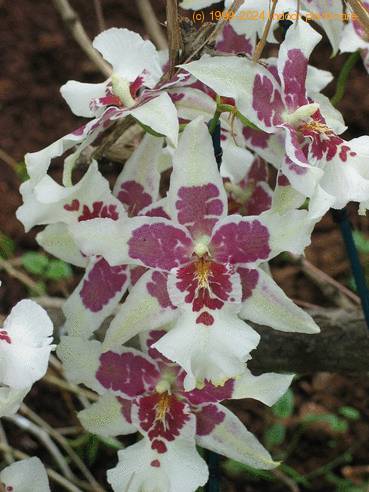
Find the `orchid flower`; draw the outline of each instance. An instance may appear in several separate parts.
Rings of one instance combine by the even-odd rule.
[[[45,310],[32,301],[28,300],[21,300],[12,310],[0,330],[0,416],[10,415],[16,412],[34,382],[42,378],[46,372],[50,353],[56,346],[51,344],[53,329],[52,323]]]
[[[0,386],[0,418],[5,416],[9,416],[15,414],[18,410],[22,403],[25,397],[31,388],[30,386],[26,388],[22,389],[16,389],[5,386]]]
[[[4,468],[0,473],[0,484],[4,483],[4,492],[28,492],[31,490],[39,492],[50,492],[49,482],[45,468],[40,459],[36,457],[32,457],[24,460],[18,461]]]
[[[367,34],[360,21],[361,20],[353,20],[345,26],[342,36],[341,42],[339,47],[342,52],[354,52],[360,50],[364,65],[369,74],[369,39]],[[363,1],[362,4],[369,13],[369,2]]]
[[[234,0],[225,0],[225,15],[230,25],[238,35],[244,35],[250,44],[255,46],[257,37],[261,38],[267,21],[271,12],[270,0],[249,0],[242,5],[237,12],[232,15],[231,7]],[[332,46],[333,54],[336,54],[338,50],[343,28],[343,6],[341,0],[301,0],[300,15],[306,15],[308,19],[311,18],[319,24],[326,33]],[[278,26],[279,19],[286,13],[295,14],[297,19],[298,4],[297,0],[284,0],[277,3],[274,15],[268,35],[267,41],[272,42],[277,42],[273,32]],[[180,5],[185,9],[197,10],[202,9],[216,3],[216,0],[183,0]],[[329,18],[326,14],[335,14],[333,18]]]
[[[0,331],[0,382],[14,389],[23,389],[30,386],[36,381],[43,377],[46,372],[50,353],[56,346],[51,344],[52,339],[53,327],[52,323],[45,310],[32,301],[28,300],[23,300],[18,302],[4,322],[3,326]]]
[[[45,175],[53,158],[60,156],[77,145],[77,151],[68,157],[68,166],[71,167],[82,151],[110,126],[115,122],[130,115],[155,133],[165,136],[170,144],[176,147],[179,127],[176,109],[165,90],[180,82],[180,77],[165,83],[159,82],[163,74],[160,64],[159,54],[153,44],[136,33],[122,28],[113,28],[99,34],[92,44],[112,66],[112,75],[105,82],[94,84],[69,81],[61,89],[61,94],[77,116],[92,118],[94,119],[40,151],[27,154],[25,159],[29,176],[33,182],[37,182]]]
[[[112,194],[108,181],[98,171],[97,163],[93,162],[84,176],[76,185],[67,187],[60,185],[46,174],[35,186],[30,180],[22,184],[20,188],[24,203],[17,211],[17,217],[23,224],[27,232],[34,225],[48,224],[44,231],[37,235],[37,241],[48,252],[77,266],[86,267],[86,271],[80,283],[63,306],[63,311],[66,317],[66,327],[69,334],[88,337],[97,329],[105,318],[111,315],[129,286],[131,279],[129,268],[125,265],[110,266],[103,258],[95,256],[89,257],[82,255],[69,233],[67,226],[100,217],[107,217],[113,220],[124,219],[129,216],[135,216],[159,198],[159,187],[160,177],[158,167],[162,152],[163,139],[154,137],[147,134],[125,165],[123,170],[118,177]]]
[[[78,414],[81,423],[88,431],[105,436],[114,436],[138,431],[145,437],[141,442],[119,453],[119,465],[107,474],[114,491],[120,490],[129,483],[132,491],[139,491],[146,481],[152,480],[159,491],[192,491],[206,482],[208,475],[206,465],[197,452],[195,444],[199,445],[254,467],[267,469],[276,466],[269,454],[256,439],[230,411],[220,404],[222,400],[233,398],[255,398],[270,406],[284,394],[292,380],[292,375],[265,374],[256,377],[247,371],[240,378],[227,380],[222,387],[216,387],[206,380],[200,388],[187,392],[184,386],[185,371],[163,357],[152,345],[164,335],[160,329],[142,334],[141,341],[143,352],[129,348],[112,349],[104,352],[102,344],[96,341],[84,341],[76,337],[63,337],[57,351],[63,361],[68,379],[76,383],[82,383],[97,391],[100,396],[98,401]]]
[[[222,166],[222,174],[225,178],[224,186],[227,192],[228,200],[228,210],[230,214],[235,213],[246,216],[249,215],[257,215],[270,209],[272,205],[272,199],[273,193],[268,183],[268,168],[266,162],[257,156],[255,158],[251,153],[246,150],[249,155],[249,161],[243,156],[242,161],[235,159],[227,162],[232,162],[232,168],[228,167]]]
[[[309,212],[312,219],[318,219],[331,207],[340,209],[350,201],[366,202],[369,198],[368,152],[367,147],[368,137],[362,137],[346,142],[336,134],[345,129],[335,110],[320,98],[318,103],[307,96],[305,85],[309,55],[321,37],[307,23],[300,21],[288,30],[285,41],[281,44],[278,61],[278,79],[267,68],[248,60],[230,56],[220,61],[218,57],[202,59],[183,66],[188,71],[221,95],[234,98],[239,111],[263,131],[259,135],[249,131],[250,139],[254,138],[259,146],[265,145],[269,134],[275,135],[275,145],[280,147],[279,157],[284,156],[280,168],[281,178],[279,182],[280,186],[289,184],[302,195],[310,198]]]
[[[166,217],[137,217],[121,223],[107,219],[97,219],[72,226],[71,230],[84,253],[102,255],[112,266],[124,263],[140,265],[148,269],[133,288],[109,329],[106,344],[123,343],[144,328],[146,322],[162,324],[176,319],[175,325],[156,345],[159,351],[186,370],[185,388],[190,389],[196,385],[196,380],[208,379],[216,383],[243,372],[245,362],[259,341],[259,335],[249,326],[239,319],[238,314],[245,318],[287,331],[317,332],[318,328],[310,317],[291,302],[269,277],[256,267],[285,250],[300,254],[309,242],[313,224],[307,220],[306,211],[291,211],[285,217],[268,211],[260,215],[242,218],[238,215],[227,216],[227,198],[214,156],[211,138],[203,119],[199,118],[187,125],[173,158],[173,170],[168,194],[164,202]]]

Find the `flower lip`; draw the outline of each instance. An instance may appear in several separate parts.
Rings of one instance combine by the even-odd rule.
[[[319,110],[319,103],[310,103],[299,107],[295,111],[291,113],[287,113],[287,112],[282,115],[284,122],[289,124],[293,126],[299,123],[303,120],[309,119],[315,112]]]
[[[123,105],[129,108],[135,106],[135,101],[131,94],[130,87],[130,83],[125,79],[118,74],[113,72],[111,79],[112,85],[112,90],[114,94],[120,99]]]
[[[195,242],[193,251],[196,256],[200,258],[210,254],[209,249],[209,237],[207,236],[202,236]]]

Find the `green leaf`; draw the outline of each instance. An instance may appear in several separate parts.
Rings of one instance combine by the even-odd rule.
[[[344,406],[339,408],[339,413],[344,417],[350,420],[355,421],[359,420],[360,418],[360,412],[355,408],[348,406]]]
[[[360,231],[356,230],[354,231],[353,232],[353,237],[356,245],[359,251],[359,252],[367,254],[369,253],[369,239],[363,235]]]
[[[310,484],[310,482],[301,474],[298,471],[284,463],[279,466],[280,470],[288,476],[292,478],[295,482],[309,488]]]
[[[307,415],[303,417],[302,422],[306,424],[317,423],[327,423],[330,427],[333,432],[343,433],[348,430],[348,425],[346,421],[340,418],[333,414],[321,414],[319,415]]]
[[[15,171],[16,171],[16,173],[22,182],[23,182],[29,179],[29,174],[28,176],[26,165],[24,161],[21,161],[17,163]]]
[[[252,477],[259,479],[263,479],[271,481],[274,481],[274,477],[271,472],[259,469],[256,469],[244,464],[243,464],[231,459],[227,459],[222,465],[225,471],[231,476],[237,476],[241,474],[246,474]]]
[[[123,449],[124,447],[124,445],[117,439],[113,437],[109,437],[97,436],[97,437],[101,443],[107,447],[117,450]]]
[[[57,259],[50,260],[47,268],[45,272],[45,278],[52,280],[59,280],[69,278],[73,275],[72,267],[67,263],[61,260]]]
[[[288,389],[286,393],[271,407],[272,411],[275,416],[280,418],[284,418],[288,417],[292,415],[294,410],[294,397],[292,389]]]
[[[285,426],[281,423],[275,423],[265,431],[264,436],[264,440],[267,448],[273,447],[282,444],[285,439],[286,434],[286,430]]]
[[[86,445],[86,455],[88,463],[90,466],[94,464],[96,460],[99,448],[99,440],[98,436],[91,434],[90,433],[89,439]]]
[[[159,133],[154,130],[150,127],[144,124],[136,119],[134,120],[143,128],[145,132],[153,136],[158,137],[164,137],[165,135]]]
[[[14,254],[15,248],[15,244],[13,240],[5,234],[1,232],[0,233],[0,256],[6,259],[10,257]]]
[[[49,262],[48,258],[44,255],[40,253],[34,252],[28,252],[21,256],[22,265],[29,273],[39,275],[43,274]]]

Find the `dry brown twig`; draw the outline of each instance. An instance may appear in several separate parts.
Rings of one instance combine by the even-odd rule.
[[[100,32],[105,30],[106,29],[105,25],[105,21],[102,7],[101,0],[94,0],[94,6],[97,19],[98,27]]]
[[[154,10],[149,0],[137,0],[137,7],[144,22],[148,34],[158,49],[163,50],[167,49],[168,47],[167,41],[162,31]]]
[[[43,291],[41,287],[25,273],[17,269],[8,261],[0,257],[0,270],[2,269],[12,277],[18,280],[28,288],[33,291],[37,294],[42,295]]]
[[[68,442],[57,430],[53,428],[44,420],[36,414],[29,408],[24,404],[21,405],[20,411],[36,424],[50,435],[65,451],[76,466],[81,472],[85,478],[91,485],[94,492],[103,492],[105,491],[100,484],[96,481],[94,477],[81,459],[71,447]]]
[[[44,445],[51,455],[60,469],[60,470],[66,478],[72,481],[77,480],[61,452],[52,440],[46,430],[35,424],[26,418],[17,414],[3,417],[4,419],[9,421],[21,429],[30,433],[33,435]]]
[[[221,18],[223,19],[217,22],[214,27],[211,31],[208,37],[206,37],[204,41],[199,45],[183,63],[188,63],[199,53],[204,49],[206,45],[212,42],[221,31],[224,27],[228,20]],[[230,11],[236,13],[243,4],[244,4],[245,0],[234,0],[230,8],[225,10],[224,12]]]
[[[346,309],[351,309],[360,306],[360,299],[356,294],[339,282],[318,268],[305,258],[303,256],[289,255],[293,263],[298,264],[307,277],[308,277],[320,288],[324,295],[331,299],[337,306]]]
[[[54,5],[61,16],[69,31],[88,57],[106,77],[110,77],[112,70],[110,66],[106,63],[98,52],[93,48],[92,43],[85,30],[77,13],[71,6],[68,0],[53,0]]]
[[[278,0],[272,0],[273,3],[271,11],[268,15],[268,20],[265,27],[261,38],[257,45],[252,59],[253,59],[254,62],[257,62],[261,56],[262,53],[266,43],[268,35],[270,30]]]
[[[182,47],[182,42],[181,33],[179,28],[178,13],[178,9],[177,0],[167,0],[166,5],[167,32],[168,36],[169,64],[169,77],[171,77],[175,74],[175,67],[179,60],[179,54]]]

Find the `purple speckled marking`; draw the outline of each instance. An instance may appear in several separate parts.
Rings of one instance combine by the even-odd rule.
[[[128,279],[127,270],[127,266],[117,266],[111,267],[104,259],[100,259],[95,264],[89,273],[87,278],[84,282],[80,294],[83,305],[89,310],[93,312],[99,312],[113,298],[120,292],[123,296],[123,291]]]
[[[309,103],[305,93],[305,84],[307,72],[308,61],[301,50],[296,48],[288,51],[287,58],[283,71],[285,101],[287,106],[290,111],[294,111],[301,106]]]
[[[223,422],[225,417],[225,412],[221,410],[217,405],[213,404],[202,406],[200,411],[196,415],[196,434],[199,436],[203,436],[211,434],[215,427]]]
[[[219,402],[231,398],[233,393],[234,385],[234,379],[228,379],[223,386],[214,386],[210,381],[205,381],[204,386],[200,389],[195,389],[189,392],[184,393],[185,398],[193,405],[197,405],[206,403],[210,403]]]
[[[224,263],[229,263],[233,264],[240,263],[248,263],[267,258],[270,252],[269,241],[269,233],[267,228],[258,220],[248,221],[245,220],[238,223],[229,223],[222,226],[217,230],[211,240],[211,245],[214,250],[214,256],[215,260]]]
[[[175,309],[173,305],[170,300],[167,288],[167,283],[168,275],[167,273],[155,271],[152,275],[151,281],[147,283],[147,289],[151,296],[157,299],[159,303],[162,308],[166,308]]]
[[[231,23],[227,23],[223,29],[222,33],[222,37],[216,44],[216,50],[221,52],[230,53],[234,53],[236,54],[241,53],[251,55],[253,51],[253,47],[251,41],[242,34],[240,35],[236,33],[236,32],[230,24]]]
[[[259,148],[264,149],[268,147],[268,142],[271,135],[265,132],[245,127],[242,132],[246,140],[255,148]]]
[[[133,231],[131,239],[128,242],[130,258],[141,260],[146,267],[156,268],[168,271],[188,261],[191,253],[192,241],[186,233],[173,225],[159,222],[152,224],[146,224]]]
[[[259,274],[257,270],[244,268],[238,268],[237,271],[240,277],[242,289],[242,301],[243,301],[250,297],[258,282],[259,278]]]
[[[125,182],[121,184],[121,188],[117,196],[121,203],[126,206],[127,212],[130,217],[138,215],[141,210],[146,207],[152,203],[152,197],[145,191],[143,185],[133,180]]]
[[[106,388],[121,392],[129,397],[134,397],[154,388],[160,378],[160,374],[155,365],[150,362],[145,358],[141,356],[133,354],[130,352],[119,354],[109,351],[102,354],[100,358],[100,365],[97,371],[96,376],[97,380]]]
[[[214,184],[210,183],[202,186],[184,187],[179,188],[178,193],[178,199],[175,205],[178,212],[178,222],[188,228],[193,236],[201,235],[205,234],[210,235],[213,227],[223,212],[224,207],[222,201],[219,197],[220,194],[218,189]]]
[[[254,81],[253,94],[253,109],[256,111],[258,119],[265,124],[265,126],[270,127],[275,126],[283,122],[281,115],[284,110],[284,106],[281,94],[274,86],[272,82],[268,77],[257,74]]]

